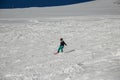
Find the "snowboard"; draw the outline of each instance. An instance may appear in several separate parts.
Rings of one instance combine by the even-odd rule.
[[[59,52],[55,52],[54,55],[57,55],[58,53]]]

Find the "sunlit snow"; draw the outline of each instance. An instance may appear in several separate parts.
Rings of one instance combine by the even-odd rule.
[[[1,19],[0,22],[0,80],[120,80],[120,16],[81,16],[77,17],[64,17],[32,19]],[[54,52],[56,52],[59,45],[59,38],[62,36],[68,45],[64,50],[64,53],[60,53],[54,56]]]

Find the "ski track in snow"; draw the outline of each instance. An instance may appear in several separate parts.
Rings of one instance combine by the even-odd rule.
[[[0,22],[0,80],[119,80],[120,78],[119,73],[120,75],[120,17],[119,15],[117,16],[94,16],[66,17],[53,18],[29,19],[1,19]],[[68,45],[64,50],[65,52],[70,51],[72,52],[64,53],[60,53],[56,55],[53,54],[57,49],[59,45],[59,38],[62,36]]]

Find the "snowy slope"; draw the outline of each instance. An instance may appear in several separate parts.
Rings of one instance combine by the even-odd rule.
[[[77,17],[66,17],[52,18],[30,19],[8,19],[0,20],[0,80],[120,80],[120,41],[120,16],[113,15],[115,16],[91,16],[83,17],[85,16]],[[61,53],[57,55],[52,54],[56,52],[59,45],[59,38],[62,36],[68,45],[65,49],[64,51],[72,51],[74,52],[66,53]]]
[[[41,17],[52,16],[74,16],[89,15],[119,15],[120,13],[120,7],[117,3],[116,5],[115,2],[119,3],[118,0],[97,0],[93,1],[84,3],[71,5],[67,6],[52,7],[48,8],[50,7],[40,8],[32,8],[14,9],[10,10],[12,9],[7,9],[3,10],[5,9],[0,10],[0,18],[32,18],[30,17],[35,18]]]
[[[0,12],[0,80],[120,80],[120,23],[120,13],[119,0],[95,0],[95,1],[79,4],[75,4],[73,5],[47,8],[37,8],[15,9],[1,9]],[[64,53],[62,53],[55,55],[52,53],[56,52],[59,45],[59,38],[63,37],[68,46],[64,48]]]

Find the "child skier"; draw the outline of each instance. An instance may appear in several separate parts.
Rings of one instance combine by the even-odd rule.
[[[64,45],[66,45],[66,46],[68,45],[64,42],[63,38],[60,38],[60,45],[57,52],[58,54],[60,51],[63,52]]]

